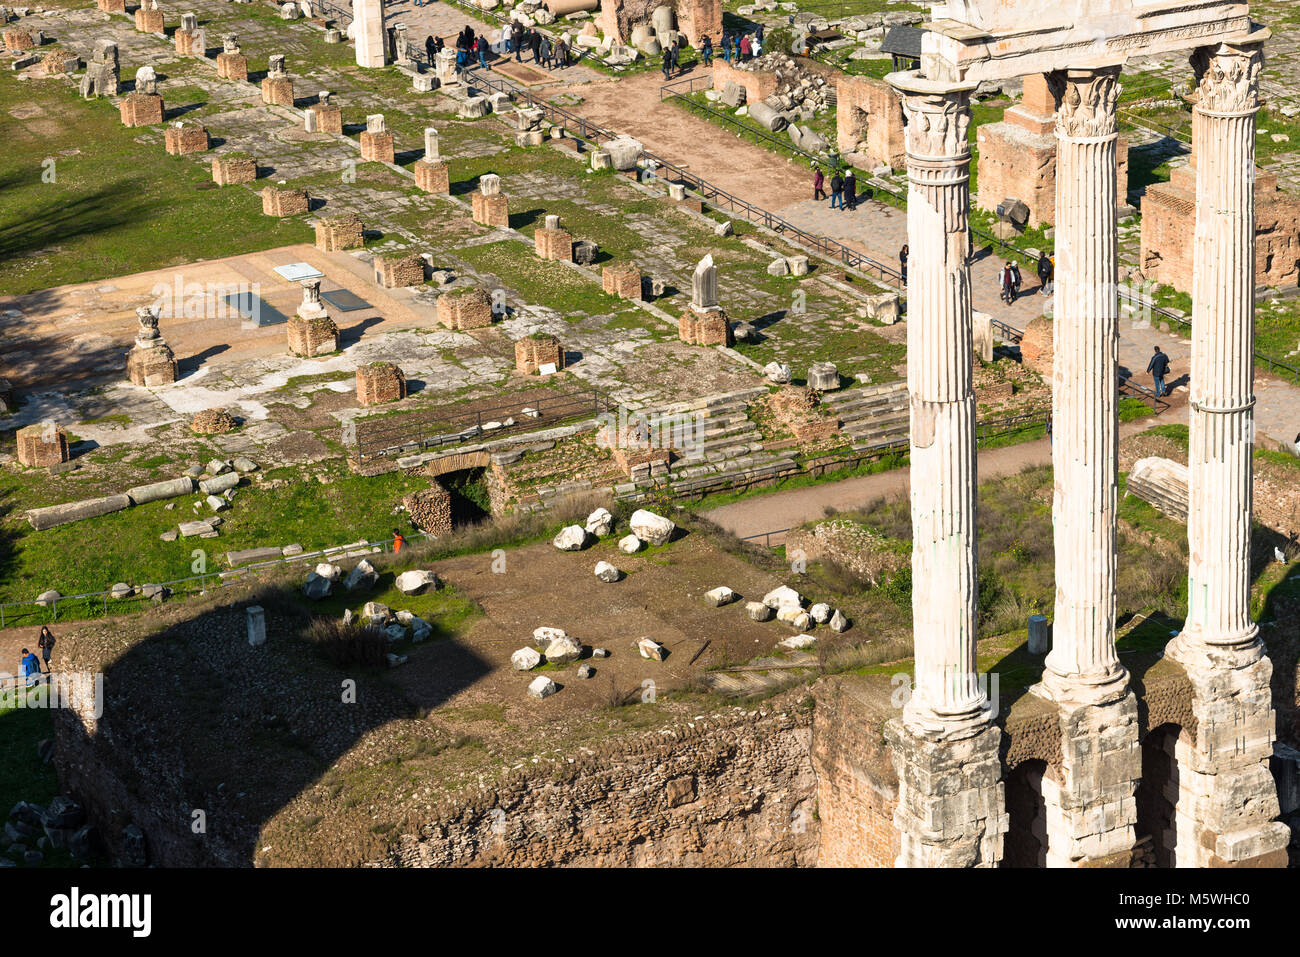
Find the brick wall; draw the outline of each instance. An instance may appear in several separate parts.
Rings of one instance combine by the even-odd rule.
[[[434,193],[449,194],[449,166],[445,163],[431,163],[423,159],[416,162],[414,171],[417,187],[425,192]]]
[[[313,104],[310,108],[316,116],[317,122],[317,130],[323,133],[342,134],[341,108],[334,104]]]
[[[290,353],[304,357],[334,353],[338,347],[338,327],[329,317],[307,318],[295,315],[290,317],[287,325],[288,347]]]
[[[16,436],[18,461],[27,467],[45,467],[69,460],[69,451],[66,431],[59,425],[50,430],[44,424],[38,423],[18,430]]]
[[[128,127],[155,125],[163,122],[165,106],[161,95],[132,92],[123,97],[119,105],[121,122]]]
[[[293,82],[291,78],[283,76],[279,77],[268,77],[263,79],[261,86],[262,103],[270,105],[278,105],[293,108],[295,104]]]
[[[724,313],[720,311],[700,313],[688,308],[679,319],[679,336],[682,341],[690,344],[708,346],[720,345],[729,346],[734,342],[729,323]]]
[[[882,81],[873,78],[841,75],[836,77],[837,117],[837,146],[843,152],[856,151],[866,153],[871,164],[902,168],[905,164],[905,132],[901,103],[892,89]]]
[[[486,196],[479,192],[474,192],[472,198],[472,217],[475,222],[492,227],[509,227],[507,196],[503,194]]]
[[[354,215],[346,215],[338,217],[324,218],[317,221],[315,228],[315,246],[322,251],[338,251],[363,247],[364,243],[364,226],[361,220]]]
[[[602,283],[604,291],[608,294],[624,299],[639,300],[642,294],[642,278],[640,270],[634,265],[606,266],[602,268]]]
[[[212,178],[219,185],[225,185],[252,182],[256,179],[257,169],[256,160],[250,157],[232,154],[226,154],[212,158]]]
[[[551,336],[531,337],[518,340],[514,343],[516,370],[525,374],[536,374],[542,364],[554,363],[557,369],[564,368],[565,360],[564,350],[557,338]]]
[[[360,133],[360,143],[362,159],[366,161],[373,161],[393,164],[395,158],[394,145],[394,138],[391,132],[376,133],[367,130]]]
[[[263,189],[261,194],[264,214],[269,216],[284,217],[308,212],[310,208],[310,197],[306,190],[268,186]]]
[[[486,327],[492,324],[493,318],[491,297],[485,290],[474,288],[445,293],[439,296],[437,305],[439,322],[449,328],[460,330]]]
[[[779,78],[773,72],[737,69],[718,57],[713,63],[713,89],[722,90],[728,81],[733,81],[746,90],[746,103],[751,104],[762,100],[776,92]],[[720,37],[714,35],[715,47],[719,46]]]
[[[243,54],[223,52],[217,55],[216,59],[217,65],[217,73],[220,78],[242,81],[247,81],[247,59]]]
[[[573,237],[567,230],[539,228],[535,232],[534,238],[536,255],[545,260],[553,260],[573,262]]]
[[[205,127],[200,124],[191,122],[185,122],[178,126],[174,125],[167,127],[165,131],[165,148],[167,153],[175,155],[186,155],[207,150],[210,144],[209,135]]]
[[[397,253],[376,256],[374,263],[377,283],[386,288],[397,288],[420,285],[425,281],[425,260],[417,253]]]
[[[393,363],[383,362],[376,362],[368,365],[358,367],[356,373],[356,391],[359,404],[364,407],[400,400],[406,396],[406,382],[404,374],[400,368]]]

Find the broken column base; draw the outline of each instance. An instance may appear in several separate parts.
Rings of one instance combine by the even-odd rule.
[[[1142,774],[1137,698],[1126,687],[1125,675],[1119,696],[1097,703],[1072,701],[1051,693],[1045,684],[1035,685],[1031,693],[1057,705],[1060,730],[1060,762],[1049,767],[1041,782],[1046,831],[1046,867],[1131,867],[1136,840],[1137,803],[1135,793]]]
[[[916,733],[896,717],[885,724],[884,732],[899,781],[898,802],[893,819],[900,837],[900,851],[895,867],[996,867],[1002,856],[1003,836],[1008,828],[1000,756],[1001,730],[990,724],[971,736],[958,739],[939,739]]]
[[[1174,854],[1177,867],[1287,867],[1290,827],[1277,820],[1280,814],[1276,782],[1270,770],[1276,726],[1271,690],[1272,667],[1258,639],[1208,654],[1200,644],[1181,635],[1168,645],[1165,656],[1183,667],[1193,690],[1191,704],[1196,734],[1180,733],[1174,747],[1178,779],[1174,818]]]
[[[217,55],[216,60],[218,78],[240,81],[248,81],[247,58],[241,53],[229,53],[223,51]]]
[[[162,95],[133,92],[121,99],[119,106],[121,123],[128,127],[134,127],[160,124],[164,121],[165,109]]]
[[[445,163],[433,163],[423,159],[416,162],[414,166],[414,171],[417,187],[423,191],[429,193],[449,194],[449,166]]]
[[[161,343],[153,345],[135,345],[128,355],[127,366],[128,378],[134,385],[151,387],[173,383],[177,378],[177,367],[172,350],[167,345]]]
[[[709,346],[721,345],[730,347],[735,343],[729,322],[724,312],[719,309],[703,311],[698,311],[693,307],[689,307],[681,316],[678,323],[679,339],[689,344]]]
[[[296,314],[290,317],[287,324],[288,349],[291,354],[307,358],[335,353],[338,349],[338,329],[336,324],[322,309],[320,314],[312,315]]]
[[[492,227],[508,228],[509,224],[507,196],[503,194],[485,195],[480,192],[475,192],[472,199],[472,217],[474,221],[480,224]]]

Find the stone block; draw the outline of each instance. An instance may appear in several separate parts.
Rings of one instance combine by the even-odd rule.
[[[165,33],[163,12],[156,7],[148,8],[142,6],[137,8],[134,15],[135,29],[140,32],[152,33],[161,35]]]
[[[205,56],[205,33],[201,30],[187,30],[182,28],[177,30],[174,35],[175,50],[177,54],[188,56]]]
[[[422,159],[415,163],[414,172],[417,187],[423,191],[429,193],[449,194],[450,190],[448,164],[444,162],[432,162]]]
[[[157,94],[148,94],[132,92],[121,99],[119,106],[121,122],[128,127],[135,127],[160,124],[164,121],[165,109],[162,97]]]
[[[492,300],[487,291],[477,287],[464,287],[441,294],[438,298],[437,309],[439,322],[449,328],[459,330],[488,327],[492,324],[494,316]]]
[[[566,230],[558,228],[540,228],[535,231],[534,239],[536,254],[540,259],[573,262],[573,239],[571,234]]]
[[[310,196],[306,190],[267,185],[261,192],[263,215],[282,217],[296,215],[308,212],[310,208]]]
[[[315,224],[315,244],[318,249],[329,252],[360,248],[364,246],[364,224],[355,214],[346,214],[341,216],[322,218]]]
[[[172,350],[158,340],[154,346],[135,345],[128,355],[127,368],[129,380],[135,385],[151,387],[175,382],[177,377],[177,368]]]
[[[19,429],[16,434],[17,456],[20,463],[28,467],[49,467],[69,460],[69,448],[66,431],[61,427],[52,422],[43,422]]]
[[[338,328],[332,319],[327,316],[304,317],[296,315],[289,317],[287,327],[288,349],[291,354],[308,358],[320,355],[332,354],[338,350]]]
[[[406,397],[406,382],[404,374],[398,366],[389,362],[376,362],[356,368],[356,389],[358,401],[362,408],[402,399]]]
[[[212,157],[212,177],[214,182],[220,186],[252,182],[257,178],[257,164],[254,158],[242,153],[228,153]]]
[[[376,283],[385,288],[399,288],[420,285],[425,281],[425,260],[417,253],[389,253],[376,256],[374,262]]]
[[[287,76],[268,76],[263,79],[261,85],[261,95],[264,104],[282,106],[293,108],[295,104],[293,79]]]
[[[553,364],[557,370],[565,366],[565,352],[559,341],[552,335],[538,334],[524,339],[517,340],[514,345],[515,353],[516,371],[527,375],[536,374],[542,365]]]
[[[164,136],[166,152],[173,155],[186,155],[207,150],[210,145],[209,133],[203,125],[192,121],[183,121],[166,127]]]
[[[247,58],[242,54],[223,51],[216,56],[217,76],[224,79],[239,81],[248,81]]]
[[[342,135],[342,124],[341,109],[338,105],[330,103],[315,103],[308,108],[316,115],[316,127],[318,132]]]
[[[502,228],[509,228],[508,204],[507,197],[503,194],[485,195],[481,192],[474,192],[472,199],[472,217],[475,222],[491,227]]]
[[[3,31],[6,52],[16,53],[32,49],[36,46],[35,41],[31,33],[24,29],[15,28]]]
[[[393,133],[387,131],[381,132],[374,132],[367,130],[360,133],[361,154],[363,161],[371,161],[392,164],[395,158]]]
[[[105,12],[126,14],[126,5],[125,0],[96,0],[96,6],[98,10]]]
[[[604,266],[602,272],[602,285],[605,292],[610,295],[623,299],[638,300],[642,299],[642,276],[639,268],[634,265]]]
[[[680,340],[689,344],[708,346],[730,346],[735,343],[726,315],[721,311],[698,312],[692,308],[688,308],[679,319],[678,328]]]

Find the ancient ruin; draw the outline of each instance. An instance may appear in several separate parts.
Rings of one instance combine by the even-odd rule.
[[[140,307],[137,311],[139,326],[134,345],[127,358],[127,369],[129,381],[138,386],[157,386],[174,382],[177,377],[177,368],[174,354],[158,330],[159,315],[149,307]]]

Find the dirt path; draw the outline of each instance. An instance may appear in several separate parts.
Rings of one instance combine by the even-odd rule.
[[[648,149],[688,169],[725,190],[771,211],[811,195],[811,173],[803,166],[749,142],[715,124],[690,113],[685,108],[660,99],[659,89],[664,83],[661,73],[651,72],[623,78],[568,86],[555,92],[571,92],[584,97],[584,102],[573,109],[602,126],[632,135]],[[694,68],[682,76],[703,75],[702,68]]]
[[[900,469],[747,499],[705,512],[705,516],[723,528],[742,538],[794,527],[824,517],[828,507],[843,512],[863,507],[878,499],[895,499],[910,493],[909,469]],[[1051,464],[1051,446],[1046,439],[980,452],[977,475],[983,480],[1014,474],[1028,467]],[[1120,426],[1120,440],[1150,428],[1153,420],[1143,419]],[[1185,407],[1179,417],[1167,412],[1160,421],[1185,420]],[[772,535],[767,544],[778,545],[784,540],[784,535]]]

